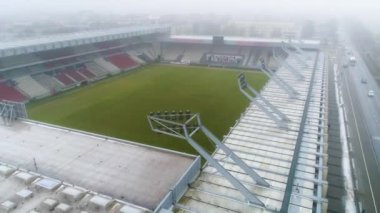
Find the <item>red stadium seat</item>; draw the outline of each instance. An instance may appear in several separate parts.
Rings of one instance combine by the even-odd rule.
[[[80,74],[75,70],[69,69],[71,70],[67,70],[63,72],[75,80],[79,82],[85,81],[86,79]]]
[[[1,82],[0,85],[0,100],[4,100],[17,101],[19,102],[24,101],[27,99],[25,96],[16,89],[13,87],[8,85],[4,82]]]
[[[97,76],[91,72],[86,68],[82,68],[78,70],[78,72],[85,76],[89,79],[95,78]]]
[[[75,82],[63,73],[61,72],[59,73],[55,76],[55,77],[66,86],[69,86],[75,84]]]
[[[128,54],[123,53],[121,54],[110,56],[107,59],[107,60],[119,68],[123,70],[135,67],[139,65],[139,64],[132,59]]]

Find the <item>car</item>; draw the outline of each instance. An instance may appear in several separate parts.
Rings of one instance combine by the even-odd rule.
[[[375,95],[373,90],[369,90],[368,93],[368,97],[374,97],[374,95]]]
[[[361,81],[361,83],[366,84],[367,83],[367,79],[366,78],[362,78]]]

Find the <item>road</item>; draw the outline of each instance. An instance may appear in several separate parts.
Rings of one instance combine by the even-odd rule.
[[[378,86],[364,62],[349,40],[344,38],[344,47],[350,50],[357,59],[356,65],[345,68],[338,66],[341,73],[340,79],[345,109],[347,116],[347,127],[349,136],[348,140],[351,153],[350,154],[352,159],[357,190],[356,194],[362,208],[366,212],[374,212],[376,213],[380,211],[380,167],[378,162],[380,158],[380,90]],[[338,57],[341,66],[347,59],[347,54],[342,50]],[[368,97],[368,90],[375,90],[375,97]],[[366,85],[360,81],[363,78],[367,79]]]

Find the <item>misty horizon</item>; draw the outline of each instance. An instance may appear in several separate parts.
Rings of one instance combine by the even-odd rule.
[[[364,15],[368,18],[380,18],[377,13],[380,9],[380,4],[374,0],[365,0],[361,1],[357,0],[352,1],[336,0],[331,1],[325,0],[313,0],[309,1],[293,0],[268,0],[264,2],[256,0],[250,1],[241,0],[229,1],[224,1],[212,0],[207,2],[199,0],[184,0],[180,1],[170,0],[158,0],[154,1],[150,0],[110,0],[106,1],[100,0],[83,0],[79,1],[73,0],[60,0],[56,1],[42,0],[15,0],[11,1],[2,1],[0,4],[0,12],[3,16],[22,15],[27,15],[35,13],[61,13],[85,11],[90,11],[100,13],[131,14],[149,14],[154,15],[177,14],[189,14],[193,13],[208,14],[225,14],[229,15],[246,14],[268,14],[266,15],[275,14],[292,15],[296,14],[300,15],[317,16],[342,16],[351,15],[360,18]]]

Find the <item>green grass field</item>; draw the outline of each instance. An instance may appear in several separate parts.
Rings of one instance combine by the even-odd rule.
[[[213,68],[164,65],[150,65],[132,72],[120,75],[80,88],[69,91],[56,96],[33,102],[27,105],[30,119],[106,135],[179,151],[190,153],[196,153],[186,141],[154,133],[150,129],[146,117],[149,112],[160,110],[189,110],[200,113],[203,123],[220,138],[225,134],[248,105],[248,101],[239,91],[236,78],[239,71]],[[257,89],[261,88],[267,80],[266,76],[260,73],[249,72],[246,77]],[[209,151],[213,151],[213,146],[202,138],[198,138]]]

